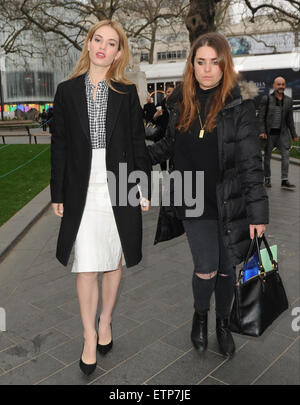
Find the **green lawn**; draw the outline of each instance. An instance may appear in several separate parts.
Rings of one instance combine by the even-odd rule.
[[[11,144],[7,145],[0,145],[0,226],[31,200],[49,184],[50,176],[50,145],[16,145]],[[300,159],[300,149],[291,149],[291,156]],[[279,153],[277,150],[273,153]],[[297,146],[300,146],[298,141]]]
[[[50,178],[50,145],[16,145],[11,144],[7,145],[0,145],[0,226],[31,200],[49,184]]]

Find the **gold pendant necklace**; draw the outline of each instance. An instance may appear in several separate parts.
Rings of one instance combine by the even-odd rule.
[[[198,116],[201,128],[199,133],[199,137],[201,140],[204,136],[205,132],[205,123],[203,126],[202,122],[198,106],[197,105]]]

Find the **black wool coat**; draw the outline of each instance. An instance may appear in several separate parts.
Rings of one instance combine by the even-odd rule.
[[[242,97],[239,85],[233,89],[231,97],[227,99],[224,108],[218,113],[217,120],[218,153],[219,173],[216,188],[216,195],[218,211],[218,217],[221,224],[223,242],[229,253],[235,265],[245,260],[249,246],[250,241],[249,224],[267,224],[269,220],[268,198],[264,186],[264,179],[260,146],[258,124],[256,120],[255,107],[253,100],[247,98],[246,93]],[[165,137],[158,143],[148,146],[148,149],[153,165],[173,157],[176,146],[176,131],[175,126],[179,116],[178,101],[181,97],[180,87],[173,92],[168,101],[168,106],[170,117]],[[175,164],[172,169],[176,170]]]
[[[64,212],[60,227],[57,245],[56,257],[63,265],[67,265],[80,224],[85,204],[90,174],[92,153],[90,138],[85,82],[85,74],[61,83],[57,87],[54,103],[54,116],[53,131],[51,139],[51,199],[53,203],[64,203]],[[129,205],[123,206],[119,202],[119,181],[124,183],[123,177],[119,175],[119,163],[127,163],[127,175],[125,182],[129,191],[138,193],[137,183],[128,182],[128,175],[137,169],[146,173],[148,180],[151,175],[151,164],[145,143],[145,134],[143,122],[143,115],[135,85],[129,85],[113,82],[113,86],[123,94],[119,93],[109,88],[106,122],[106,169],[115,175],[116,183],[116,189],[108,176],[108,187],[111,200],[115,197],[116,204],[112,207],[127,267],[135,265],[142,259],[142,215],[140,205],[134,207]],[[142,194],[150,199],[150,191],[151,185],[150,179],[148,185],[142,186]]]

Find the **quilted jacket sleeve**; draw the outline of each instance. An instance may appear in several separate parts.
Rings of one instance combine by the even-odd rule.
[[[255,107],[253,101],[249,100],[242,103],[241,107],[240,116],[238,122],[236,142],[236,161],[240,180],[243,193],[246,199],[247,215],[250,224],[267,224],[269,221],[269,213],[268,198],[264,186],[264,175],[262,165],[262,159],[258,133],[258,129],[255,114]]]

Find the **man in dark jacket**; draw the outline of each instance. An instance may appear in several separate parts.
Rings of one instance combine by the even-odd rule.
[[[53,108],[49,108],[47,112],[48,124],[49,128],[49,132],[52,134],[54,131],[54,127],[53,112]]]
[[[273,148],[277,146],[280,151],[282,159],[281,172],[281,187],[283,188],[292,189],[296,187],[288,181],[289,155],[289,151],[291,144],[290,135],[295,141],[299,141],[296,132],[293,118],[292,99],[284,94],[286,83],[284,77],[276,77],[273,84],[274,92],[268,96],[263,96],[259,112],[260,136],[261,139],[267,139],[267,143],[264,152],[264,163],[265,187],[271,187],[271,178],[270,161]]]
[[[153,117],[153,122],[155,122],[161,129],[160,138],[156,140],[158,141],[164,137],[168,124],[169,119],[169,115],[166,104],[169,97],[170,97],[174,90],[174,85],[169,83],[166,87],[165,96],[161,103],[158,103],[156,107],[157,110]],[[165,161],[160,163],[161,169],[162,170],[167,170],[167,162]]]
[[[43,112],[39,114],[39,117],[41,121],[43,129],[43,131],[46,131],[47,129],[47,124],[46,126],[47,118],[48,117],[46,112],[44,108],[43,111]]]
[[[148,96],[147,98],[147,102],[143,107],[144,118],[147,124],[150,121],[152,121],[153,117],[156,112],[156,109],[151,97],[152,96]]]

